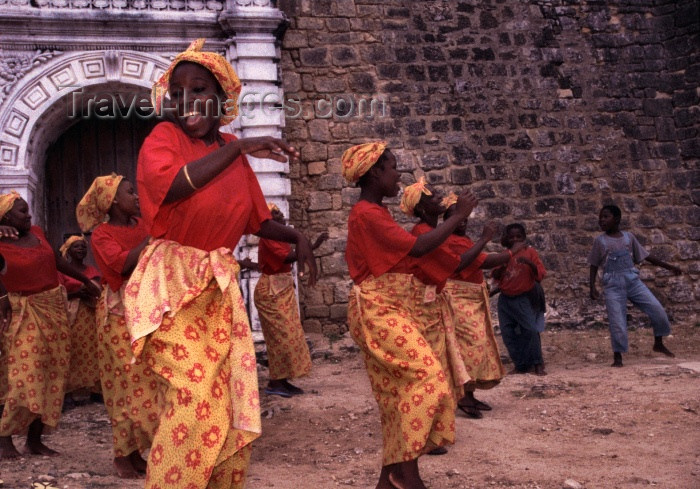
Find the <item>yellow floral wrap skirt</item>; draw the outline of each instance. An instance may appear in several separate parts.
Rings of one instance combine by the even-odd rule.
[[[12,322],[1,336],[0,357],[0,371],[3,380],[0,384],[0,403],[4,405],[0,426],[0,437],[25,433],[29,425],[38,417],[45,426],[56,427],[60,419],[70,359],[70,341],[63,289],[59,286],[53,289],[27,296],[11,293],[9,297],[12,307]]]
[[[165,399],[164,411],[149,454],[145,489],[164,489],[243,488],[250,455],[250,444],[261,432],[260,410],[255,353],[246,311],[237,282],[239,267],[228,249],[223,248],[208,252],[166,240],[154,240],[144,251],[125,289],[124,301],[127,324],[131,334],[132,348],[137,357],[141,355],[160,381]]]
[[[453,322],[460,351],[466,369],[472,380],[466,385],[467,389],[487,389],[495,387],[505,375],[505,370],[502,364],[491,320],[488,290],[485,283],[477,284],[449,279],[444,290],[449,299],[454,316]]]
[[[96,309],[80,299],[67,300],[68,321],[70,326],[71,352],[69,374],[65,392],[69,393],[84,388],[90,389],[91,392],[100,392],[100,375],[97,354],[98,349],[97,338]]]
[[[129,332],[126,326],[122,301],[124,287],[116,292],[105,286],[97,308],[99,372],[104,400],[111,422],[115,457],[124,457],[137,450],[142,452],[151,447],[151,443],[155,435],[163,405],[163,395],[160,391],[161,385],[154,373],[141,358],[132,360],[132,355]]]
[[[310,353],[305,338],[299,315],[292,274],[288,273],[271,275],[262,274],[257,283],[254,294],[255,305],[258,312],[262,330],[266,345],[269,365],[269,378],[273,380],[297,378],[306,375],[310,372],[312,365]]]
[[[354,286],[350,297],[348,316],[350,333],[362,351],[371,386],[380,411],[383,439],[383,465],[409,461],[438,446],[454,443],[456,398],[455,391],[467,379],[464,373],[459,374],[459,363],[454,360],[455,353],[448,337],[451,333],[445,323],[445,304],[438,294],[411,275],[387,273],[378,278],[371,277]]]

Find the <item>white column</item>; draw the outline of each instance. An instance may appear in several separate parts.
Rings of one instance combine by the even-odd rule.
[[[276,34],[281,25],[287,21],[282,12],[271,6],[270,0],[227,0],[226,9],[219,15],[219,22],[226,33],[230,36],[226,56],[232,64],[242,83],[242,90],[239,101],[239,115],[227,129],[240,137],[270,136],[281,137],[285,113],[281,108],[283,97],[279,69],[280,49]],[[266,199],[276,204],[288,218],[289,212],[287,198],[291,193],[288,164],[265,159],[249,158]],[[241,281],[244,297],[248,305],[253,329],[259,329],[259,321],[252,297],[259,274],[252,272],[242,274]],[[249,237],[242,240],[236,253],[239,258],[248,257],[257,261],[257,238]]]

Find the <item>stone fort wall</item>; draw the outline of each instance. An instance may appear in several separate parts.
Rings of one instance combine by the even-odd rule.
[[[649,265],[642,267],[642,276],[676,321],[696,318],[700,294],[700,225],[700,151],[699,124],[700,34],[698,6],[694,0],[499,0],[443,1],[361,0],[279,0],[277,4],[291,20],[283,38],[281,63],[286,115],[285,137],[301,149],[301,161],[291,167],[290,223],[305,229],[311,238],[327,229],[332,238],[317,251],[323,277],[314,289],[302,287],[300,300],[306,329],[333,335],[345,331],[347,300],[350,284],[344,259],[347,216],[360,191],[342,181],[339,157],[348,146],[374,139],[387,139],[398,158],[404,184],[411,184],[420,174],[446,191],[468,186],[481,200],[468,229],[471,235],[478,236],[485,221],[522,222],[550,273],[543,283],[550,308],[549,322],[571,327],[588,326],[604,320],[603,303],[592,304],[588,296],[588,267],[585,260],[598,230],[597,213],[602,204],[615,203],[623,209],[623,228],[630,230],[659,257],[680,266],[686,273],[679,277]],[[412,223],[398,212],[397,200],[387,202],[394,216],[408,227]]]

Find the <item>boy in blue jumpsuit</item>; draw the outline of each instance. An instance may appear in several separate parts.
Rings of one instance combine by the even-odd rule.
[[[641,245],[633,234],[619,229],[621,218],[621,209],[614,205],[606,205],[601,210],[599,216],[599,226],[604,233],[597,237],[588,259],[590,267],[590,297],[596,301],[600,295],[596,288],[596,278],[599,267],[603,267],[602,283],[609,323],[614,359],[613,367],[622,367],[622,353],[628,352],[627,319],[627,303],[628,299],[650,317],[655,339],[653,350],[671,357],[676,356],[663,345],[663,337],[670,335],[670,323],[664,308],[639,277],[639,271],[635,268],[635,264],[646,261],[669,270],[677,275],[681,273],[680,269],[651,255]]]

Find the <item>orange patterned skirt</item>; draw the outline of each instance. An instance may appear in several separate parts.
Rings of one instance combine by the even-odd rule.
[[[460,351],[467,371],[472,379],[467,385],[467,388],[489,389],[497,385],[506,373],[502,364],[491,320],[488,291],[484,282],[477,284],[454,280],[448,280],[445,290],[450,301],[454,315],[454,325]]]
[[[371,386],[380,410],[383,439],[383,465],[409,461],[436,447],[455,442],[455,402],[454,386],[464,379],[452,373],[448,358],[447,332],[442,316],[444,308],[424,284],[411,275],[387,273],[378,278],[369,278],[354,287],[350,297],[348,316],[350,333],[364,354],[365,363]]]
[[[255,305],[259,315],[261,326],[267,349],[269,365],[269,378],[273,380],[295,378],[307,375],[310,371],[312,366],[311,357],[299,316],[295,290],[291,273],[271,275],[262,274],[257,283],[254,294]]]
[[[99,373],[103,390],[104,401],[111,422],[115,457],[124,457],[137,450],[142,452],[150,447],[157,428],[163,405],[163,396],[159,391],[160,385],[154,373],[141,359],[136,359],[132,364],[132,354],[130,344],[130,337],[123,314],[123,309],[119,293],[113,291],[106,285],[97,307]]]
[[[168,488],[189,489],[218,488],[243,488],[250,455],[250,443],[260,435],[260,412],[255,353],[246,311],[236,278],[239,268],[229,250],[221,249],[207,252],[164,240],[156,240],[145,249],[138,265],[127,284],[125,294],[125,311],[132,338],[132,348],[156,374],[165,396],[165,405],[149,456],[146,489]]]
[[[79,299],[72,299],[68,304],[68,318],[70,326],[71,352],[69,374],[66,389],[68,393],[87,387],[92,392],[100,392],[100,375],[97,356],[97,338],[96,309]]]
[[[52,427],[57,426],[60,418],[70,358],[70,340],[63,291],[61,287],[27,296],[11,293],[9,297],[12,305],[12,322],[1,337],[0,370],[6,380],[0,386],[0,402],[5,405],[0,422],[0,436],[23,434],[34,420],[40,418],[43,424]]]

